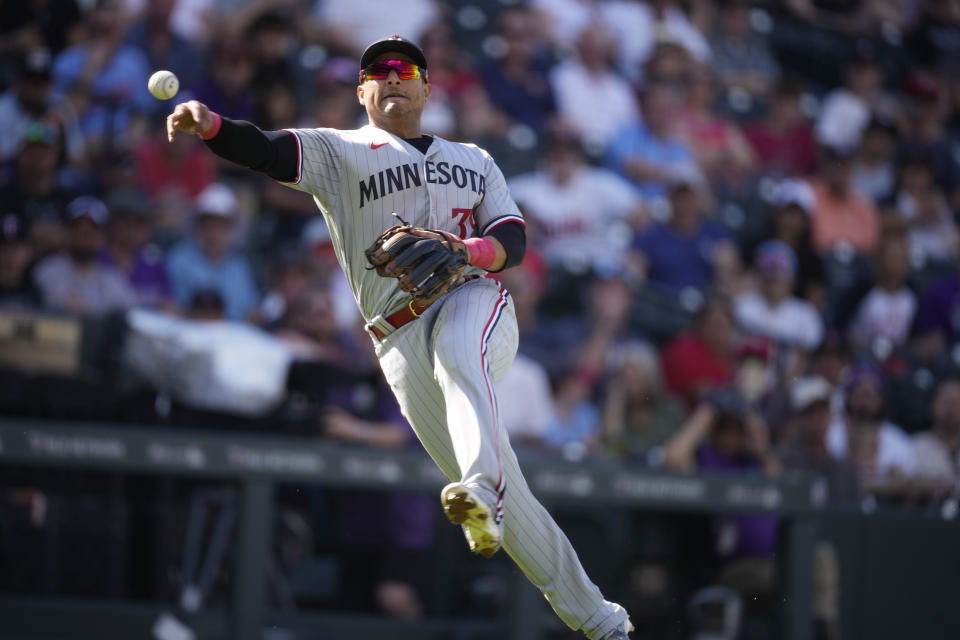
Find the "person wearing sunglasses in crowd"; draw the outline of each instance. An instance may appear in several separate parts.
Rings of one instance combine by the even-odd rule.
[[[626,640],[633,628],[623,607],[605,600],[586,574],[569,540],[528,488],[499,417],[493,382],[505,373],[516,353],[518,337],[514,308],[508,292],[495,281],[481,276],[517,265],[523,258],[526,243],[523,219],[507,188],[501,171],[488,153],[473,145],[451,142],[421,131],[421,114],[431,92],[425,56],[417,45],[397,35],[373,42],[361,56],[357,98],[366,110],[370,124],[353,131],[325,128],[263,131],[251,123],[224,118],[196,100],[178,104],[166,121],[170,141],[179,132],[199,135],[214,153],[312,195],[327,223],[336,254],[366,322],[384,374],[421,443],[451,482],[440,495],[449,518],[461,526],[473,552],[489,557],[503,547],[545,596],[564,623],[593,640]],[[398,217],[414,226],[442,230],[465,242],[469,264],[453,288],[430,305],[422,308],[391,278],[380,277],[367,263],[365,251]]]

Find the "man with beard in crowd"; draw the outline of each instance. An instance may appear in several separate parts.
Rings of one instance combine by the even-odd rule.
[[[108,210],[102,201],[90,196],[80,196],[71,202],[66,208],[67,228],[68,232],[66,249],[45,259],[36,266],[35,280],[40,289],[45,305],[48,309],[83,315],[97,315],[134,306],[136,295],[126,278],[113,267],[98,263],[96,258],[104,243],[103,228],[108,218]]]

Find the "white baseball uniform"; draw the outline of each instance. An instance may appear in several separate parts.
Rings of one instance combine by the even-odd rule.
[[[408,304],[410,296],[398,288],[397,279],[380,277],[367,263],[364,252],[385,229],[399,221],[391,214],[396,212],[412,225],[443,230],[465,237],[484,235],[496,226],[511,221],[522,222],[522,217],[507,189],[503,175],[488,153],[473,145],[456,143],[435,137],[425,154],[403,139],[370,125],[355,130],[293,129],[299,146],[298,176],[289,186],[312,194],[327,223],[335,251],[376,346],[382,369],[405,415],[430,456],[449,478],[475,486],[490,496],[503,516],[505,549],[569,627],[582,630],[591,638],[601,638],[628,617],[620,606],[604,600],[598,588],[589,580],[567,538],[528,489],[505,431],[501,428],[493,383],[508,369],[517,349],[518,331],[509,293],[492,279],[468,277],[486,272],[470,266],[460,284],[426,310],[421,317],[395,330],[384,319]],[[380,342],[371,331],[374,325],[386,335]]]

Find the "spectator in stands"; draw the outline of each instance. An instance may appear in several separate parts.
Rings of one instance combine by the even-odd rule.
[[[939,383],[931,405],[931,429],[912,435],[913,451],[916,463],[916,477],[920,482],[925,484],[931,498],[938,499],[957,494],[960,490],[960,378],[947,378]]]
[[[615,456],[645,462],[655,465],[659,463],[656,453],[662,453],[662,447],[682,423],[684,418],[684,406],[671,394],[665,390],[657,352],[649,345],[639,342],[632,342],[621,346],[611,353],[607,380],[603,393],[602,411],[604,444],[607,452]]]
[[[885,419],[884,375],[874,366],[867,364],[855,367],[848,375],[844,387],[844,402],[842,411],[834,416],[827,434],[827,446],[833,457],[850,459],[857,467],[860,483],[867,492],[889,492],[898,490],[898,482],[913,475],[916,470],[916,463],[910,439],[901,428]]]
[[[30,271],[33,256],[29,240],[29,232],[26,219],[15,213],[0,214],[0,311],[23,311],[40,309],[42,305],[42,298]]]
[[[136,169],[138,183],[155,202],[161,202],[170,198],[176,198],[180,203],[179,208],[188,208],[190,201],[195,198],[206,188],[213,183],[216,176],[216,163],[208,158],[209,154],[200,143],[192,139],[181,141],[177,138],[172,143],[167,141],[164,135],[157,134],[139,146],[136,151]],[[182,223],[181,219],[169,224]]]
[[[274,330],[274,334],[286,344],[298,359],[321,361],[343,365],[356,358],[359,347],[349,336],[338,328],[335,319],[329,291],[323,288],[311,287],[293,299],[279,326]]]
[[[901,236],[891,235],[882,240],[875,262],[876,282],[859,304],[849,329],[850,344],[855,348],[867,347],[880,340],[892,347],[899,347],[905,344],[912,326],[917,307],[917,296],[907,283],[910,273],[910,263],[906,239]]]
[[[710,47],[712,51],[711,64],[725,90],[746,95],[753,102],[765,102],[779,80],[781,70],[765,38],[752,31],[749,17],[750,3],[744,0],[723,0],[720,4],[716,28],[710,39]]]
[[[914,65],[918,67],[943,72],[955,71],[955,63],[960,55],[960,13],[954,3],[941,1],[922,2],[917,8],[918,14],[906,39],[906,45]]]
[[[509,127],[509,119],[492,106],[480,77],[463,50],[458,47],[453,30],[443,21],[430,26],[424,33],[419,43],[430,63],[429,75],[432,89],[429,102],[425,105],[423,117],[424,129],[455,139],[472,140],[485,135],[504,136]],[[349,59],[349,87],[356,108],[355,87],[355,60]]]
[[[306,259],[298,253],[291,252],[278,255],[270,264],[268,270],[268,281],[270,288],[264,295],[257,312],[257,323],[269,329],[275,325],[286,315],[292,301],[306,292],[311,286],[312,282],[310,269]]]
[[[528,449],[545,449],[544,439],[551,417],[555,412],[549,377],[543,365],[522,353],[518,353],[507,372],[495,385],[500,416],[500,423],[509,435],[513,446]]]
[[[80,4],[75,0],[52,0],[43,3],[23,2],[16,0],[5,0],[0,3],[0,15],[4,16],[0,32],[14,53],[27,53],[19,47],[32,48],[41,44],[56,53],[68,45],[71,34],[82,17]]]
[[[826,439],[832,416],[830,405],[833,391],[829,382],[820,376],[809,376],[796,379],[790,387],[790,404],[793,417],[789,430],[790,435],[777,446],[774,453],[785,471],[818,476],[826,481],[828,499],[832,502],[852,502],[860,499],[857,469],[849,460],[836,457],[828,451]]]
[[[814,179],[811,184],[815,194],[816,207],[811,218],[812,237],[817,251],[824,254],[835,249],[841,249],[864,255],[873,254],[879,246],[880,226],[879,215],[873,203],[853,189],[850,182],[852,167],[852,156],[850,151],[828,148],[824,150],[818,178]]]
[[[111,266],[99,263],[97,257],[104,244],[103,231],[108,219],[108,210],[103,202],[91,196],[81,196],[68,204],[66,209],[67,229],[67,245],[65,250],[46,258],[35,267],[35,279],[43,297],[45,307],[51,310],[81,315],[97,315],[133,307],[137,301],[136,294],[123,274]]]
[[[245,43],[249,43],[252,59],[255,65],[255,71],[251,82],[256,94],[262,95],[269,88],[274,88],[278,83],[285,86],[298,98],[301,88],[298,83],[301,79],[302,73],[294,47],[297,41],[297,34],[294,27],[294,17],[292,13],[279,7],[259,11],[244,28],[241,37]],[[291,122],[289,127],[296,123]]]
[[[677,131],[693,151],[699,166],[706,175],[711,184],[742,191],[754,168],[755,162],[753,151],[738,126],[733,122],[715,113],[716,93],[715,78],[710,68],[704,65],[695,65],[688,76],[685,87],[684,111],[679,120]]]
[[[715,221],[706,217],[707,195],[705,182],[699,173],[682,170],[668,176],[669,219],[665,222],[655,222],[637,235],[634,245],[637,268],[652,283],[673,292],[692,287],[704,291],[714,289],[724,292],[729,291],[740,267],[737,250],[725,228]]]
[[[586,164],[582,145],[575,135],[557,130],[549,139],[543,157],[541,170],[513,178],[509,183],[510,191],[527,216],[531,240],[541,250],[553,269],[577,273],[588,271],[605,275],[622,272],[625,267],[632,231],[631,225],[641,216],[642,203],[635,189],[618,175],[606,169]]]
[[[808,176],[817,168],[817,151],[812,128],[803,113],[800,105],[804,87],[795,80],[785,78],[776,88],[765,115],[745,127],[745,135],[756,156],[758,168],[762,173],[779,177],[790,176]]]
[[[664,465],[669,469],[684,472],[701,471],[719,473],[760,474],[768,473],[773,474],[779,472],[779,463],[771,454],[767,426],[757,413],[745,411],[742,400],[730,389],[715,394],[694,411],[666,445],[664,455]],[[777,520],[774,516],[745,514],[734,517],[729,531],[733,539],[725,541],[723,554],[734,558],[753,557],[768,557],[775,551]]]
[[[960,342],[960,265],[954,265],[950,272],[934,280],[924,292],[919,301],[913,331],[915,338],[914,348],[922,355],[932,359],[939,355],[946,348]]]
[[[56,177],[57,161],[61,142],[55,129],[40,121],[31,124],[27,131],[15,158],[9,182],[0,189],[0,201],[6,209],[21,213],[26,219],[30,228],[35,260],[62,249],[66,240],[62,224],[64,209],[70,197],[66,190],[58,186]]]
[[[206,51],[176,34],[171,27],[171,15],[178,2],[174,0],[152,0],[147,3],[142,16],[130,28],[125,35],[124,43],[141,48],[147,56],[149,69],[167,69],[173,71],[179,79],[181,87],[188,90],[197,84],[206,65],[205,60]],[[154,113],[160,114],[168,106],[158,101]]]
[[[810,218],[815,208],[815,195],[807,182],[795,179],[785,179],[779,183],[773,198],[774,207],[770,219],[771,226],[765,237],[778,240],[792,249],[797,259],[797,270],[793,294],[810,302],[820,310],[825,302],[824,291],[825,274],[823,261],[813,248],[810,236]]]
[[[403,3],[402,11],[398,11],[394,0],[367,0],[363,3],[352,0],[313,0],[304,3],[312,7],[312,27],[318,30],[322,42],[334,51],[342,51],[356,60],[369,44],[387,34],[397,33],[418,43],[426,28],[444,16],[444,5],[431,0],[409,0]],[[482,16],[486,18],[490,13],[484,12]],[[489,10],[488,5],[479,5]]]
[[[604,25],[614,34],[617,44],[619,67],[628,78],[635,80],[641,78],[641,69],[660,40],[669,40],[676,43],[699,61],[707,61],[710,57],[710,47],[703,35],[690,21],[680,4],[674,0],[652,0],[640,2],[628,0],[614,0],[601,5],[601,14]]]
[[[534,15],[530,9],[522,6],[505,9],[498,18],[498,32],[505,44],[503,55],[496,60],[488,62],[482,66],[480,74],[492,105],[509,117],[514,123],[527,126],[537,137],[548,127],[556,112],[556,102],[548,77],[548,67],[541,59],[537,40],[530,35],[534,32]]]
[[[736,365],[737,344],[734,318],[729,304],[725,299],[710,297],[694,317],[693,327],[674,338],[662,351],[662,364],[667,390],[683,398],[692,406],[712,390],[724,387],[732,382]]]
[[[664,195],[666,181],[672,172],[696,170],[695,159],[691,149],[676,132],[676,116],[681,107],[677,93],[673,88],[660,84],[648,85],[643,93],[642,106],[643,119],[620,131],[610,145],[606,164],[636,184],[645,197]]]
[[[658,39],[649,57],[642,68],[642,80],[636,80],[635,84],[640,83],[641,88],[656,85],[663,85],[678,88],[685,84],[687,76],[695,64],[695,60],[685,48],[676,41],[668,39]]]
[[[787,347],[810,351],[818,346],[823,336],[824,329],[822,319],[813,305],[792,295],[797,269],[796,255],[790,247],[778,240],[770,240],[760,245],[755,252],[754,265],[760,280],[759,290],[742,293],[734,299],[734,308],[737,321],[744,331],[769,338]]]
[[[100,264],[110,266],[125,274],[137,296],[137,306],[151,308],[173,308],[173,296],[168,277],[164,252],[157,246],[150,243],[155,216],[144,193],[134,188],[121,187],[109,193],[106,202],[110,213],[105,246],[98,256]]]
[[[820,109],[815,129],[818,142],[822,145],[850,153],[858,147],[863,132],[873,116],[888,121],[894,121],[897,114],[897,105],[895,99],[883,89],[884,75],[879,63],[874,45],[866,40],[859,40],[846,68],[846,85],[830,92],[825,98]]]
[[[864,131],[854,163],[851,175],[852,185],[857,191],[879,204],[893,195],[897,180],[897,176],[895,160],[897,140],[897,131],[893,125],[873,118]]]
[[[76,116],[71,107],[63,101],[53,101],[52,92],[51,57],[47,49],[35,49],[24,55],[19,62],[17,75],[13,86],[0,96],[0,165],[12,160],[22,145],[33,122],[41,121],[62,135],[67,157],[72,161],[79,161],[82,156],[83,139],[76,125]]]
[[[313,102],[307,110],[306,117],[306,126],[325,126],[342,129],[356,128],[361,123],[361,113],[362,107],[356,100],[356,60],[339,57],[330,60],[321,68],[317,75],[317,85]],[[431,84],[433,84],[434,68],[431,64],[430,75]],[[313,211],[317,208],[311,199],[310,204]]]
[[[146,56],[140,47],[123,43],[127,18],[124,7],[118,2],[97,2],[85,15],[76,32],[77,42],[56,56],[53,65],[55,95],[68,96],[80,116],[81,130],[98,149],[125,149],[135,139],[130,134],[132,118],[155,109],[154,98],[149,94],[144,78],[148,78],[151,72]]]
[[[185,308],[198,290],[207,289],[218,291],[224,301],[225,315],[230,321],[243,321],[258,303],[259,297],[251,266],[246,257],[233,249],[238,217],[238,202],[232,190],[224,184],[214,183],[197,197],[192,236],[180,242],[169,251],[167,261],[171,284],[178,303]]]
[[[934,180],[931,158],[925,154],[909,154],[901,162],[898,177],[898,187],[889,208],[884,213],[884,226],[890,232],[906,232],[908,240],[911,260],[918,265],[941,264],[956,258],[960,249],[960,237],[953,213],[943,192]]]
[[[215,44],[208,62],[207,73],[202,76],[202,80],[194,89],[196,99],[218,112],[229,113],[235,119],[252,120],[254,116],[255,99],[251,84],[255,71],[255,66],[249,49],[239,41],[223,40]]]
[[[603,157],[609,143],[620,130],[636,120],[638,112],[634,91],[628,82],[612,70],[613,42],[608,32],[600,26],[592,26],[582,30],[577,39],[576,54],[554,67],[550,73],[550,82],[557,100],[558,112],[565,125],[573,129],[581,138],[585,148],[592,157]]]
[[[940,79],[928,73],[916,72],[908,79],[905,95],[905,115],[901,120],[900,152],[904,155],[917,155],[924,156],[938,186],[943,189],[952,190],[960,189],[960,160],[957,156],[953,142],[947,134],[947,120],[949,113],[949,104],[945,98],[945,89]]]
[[[578,333],[582,340],[569,353],[566,370],[556,377],[554,397],[555,411],[543,436],[546,446],[563,453],[566,458],[576,460],[587,454],[600,451],[602,418],[594,400],[608,358],[617,344],[622,342],[627,333],[631,294],[626,282],[619,278],[611,277],[594,280],[588,292],[588,313]]]

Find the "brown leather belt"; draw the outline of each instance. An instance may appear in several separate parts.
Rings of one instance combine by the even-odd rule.
[[[430,305],[422,306],[416,304],[412,298],[407,305],[384,319],[385,321],[396,329],[400,328],[411,321],[419,317]],[[371,325],[370,329],[378,339],[382,341],[387,336],[376,325]]]

